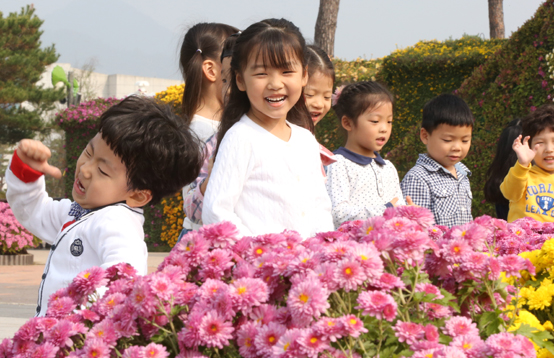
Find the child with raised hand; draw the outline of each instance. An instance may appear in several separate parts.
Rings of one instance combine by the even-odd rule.
[[[101,116],[99,132],[88,144],[78,159],[72,193],[74,203],[67,199],[56,201],[49,197],[45,189],[44,173],[60,179],[62,172],[46,163],[50,156],[50,150],[40,142],[26,139],[20,142],[6,172],[6,179],[8,186],[7,199],[18,221],[31,232],[45,242],[52,245],[39,289],[37,316],[46,315],[49,295],[65,287],[82,271],[97,266],[105,269],[121,262],[129,263],[142,275],[147,273],[147,250],[144,240],[143,224],[144,220],[142,207],[149,203],[156,204],[165,196],[173,193],[196,178],[202,162],[201,144],[169,107],[150,99],[133,96],[110,108]]]
[[[228,25],[219,23],[198,23],[189,29],[184,37],[180,52],[180,68],[186,84],[183,95],[182,104],[183,113],[185,120],[190,126],[191,130],[205,143],[216,133],[219,127],[224,98],[221,55],[226,39],[233,34],[237,33],[238,29]],[[191,201],[190,191],[196,187],[194,184],[192,189],[189,185],[183,188],[184,208],[185,212],[189,209]],[[183,232],[197,229],[201,226],[187,217],[183,221]],[[211,154],[207,145],[205,156],[209,159]]]
[[[500,186],[510,169],[517,161],[517,156],[512,148],[514,140],[520,135],[522,131],[520,118],[511,121],[508,125],[502,132],[498,140],[496,153],[493,161],[487,171],[487,180],[485,184],[484,191],[485,198],[487,202],[494,203],[497,218],[507,220],[509,211],[509,201],[505,198],[500,190]]]
[[[542,222],[554,222],[554,105],[549,104],[542,106],[525,117],[522,122],[522,134],[515,139],[512,147],[517,156],[517,163],[511,168],[500,187],[502,193],[510,202],[510,207],[508,215],[508,223],[523,217],[530,217]]]
[[[328,167],[327,190],[331,199],[333,218],[335,227],[339,227],[345,221],[366,219],[375,216],[382,215],[386,208],[405,204],[400,187],[397,171],[391,162],[382,158],[379,152],[387,142],[392,131],[394,97],[385,86],[377,82],[359,82],[345,86],[338,95],[338,99],[333,107],[343,127],[347,132],[347,140],[345,146],[334,151],[337,162]]]
[[[223,112],[214,165],[206,193],[202,217],[205,225],[228,220],[236,225],[241,235],[257,235],[280,232],[286,229],[296,230],[305,237],[311,236],[320,231],[332,231],[331,205],[325,189],[319,156],[319,146],[312,133],[313,124],[303,98],[303,88],[307,82],[305,41],[297,27],[287,20],[268,19],[254,24],[242,32],[236,42],[231,62],[232,74],[230,96]]]
[[[471,214],[472,194],[468,177],[472,174],[467,167],[460,162],[466,157],[470,147],[474,118],[468,104],[462,99],[452,94],[442,94],[432,99],[426,103],[423,109],[423,117],[420,138],[427,148],[427,154],[420,154],[415,166],[406,174],[401,184],[402,190],[405,196],[410,196],[414,204],[426,208],[433,212],[436,224],[451,227],[468,223],[473,219]]]
[[[312,119],[314,126],[318,124],[330,110],[334,84],[335,80],[335,73],[333,64],[328,55],[320,48],[310,44],[307,48],[308,81],[304,90],[304,94],[306,105]],[[332,152],[320,144],[320,155],[323,166],[328,166],[336,161]],[[324,169],[322,174],[325,175]]]

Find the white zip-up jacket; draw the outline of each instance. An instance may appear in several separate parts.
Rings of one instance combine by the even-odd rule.
[[[72,202],[68,199],[56,201],[49,197],[45,189],[45,180],[43,175],[37,178],[29,172],[35,172],[20,160],[15,153],[5,174],[8,188],[7,198],[15,217],[28,230],[43,241],[52,245],[43,273],[38,295],[37,316],[45,316],[50,295],[62,288],[67,287],[80,272],[95,266],[106,269],[111,266],[123,262],[129,263],[142,275],[147,274],[147,258],[148,254],[144,238],[143,224],[144,218],[142,209],[132,208],[122,203],[114,204],[92,211],[73,223],[74,218],[68,214]]]

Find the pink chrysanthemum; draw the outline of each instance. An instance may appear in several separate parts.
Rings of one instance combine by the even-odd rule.
[[[373,232],[380,229],[386,220],[381,216],[375,216],[377,217],[372,217],[364,221],[363,222],[356,233],[356,237],[359,238],[369,235]]]
[[[99,339],[105,342],[108,346],[113,347],[116,343],[118,338],[120,338],[114,327],[113,322],[109,319],[105,319],[105,320],[93,326],[87,334],[87,339]]]
[[[47,317],[58,318],[58,319],[64,317],[68,315],[75,310],[76,306],[77,306],[73,299],[69,297],[63,297],[56,300],[52,301],[50,299],[46,314]]]
[[[362,314],[374,317],[380,320],[385,319],[391,322],[396,317],[397,309],[397,305],[393,297],[386,293],[379,291],[366,291],[359,294],[357,301],[359,306],[355,307],[356,309],[363,310]]]
[[[469,245],[465,240],[461,239],[454,239],[445,243],[445,244],[441,250],[442,255],[448,262],[456,264],[462,263],[472,251],[471,247]]]
[[[402,232],[414,230],[417,224],[406,218],[402,217],[393,217],[385,222],[382,227],[395,232]]]
[[[45,333],[45,340],[53,344],[58,347],[73,347],[73,341],[71,338],[75,333],[73,329],[73,323],[66,320],[62,320],[58,322],[58,323]]]
[[[379,253],[373,244],[369,243],[362,243],[355,246],[354,250],[354,254],[358,259],[361,264],[365,274],[369,279],[373,279],[381,276],[383,272],[383,263],[380,257]]]
[[[455,316],[446,321],[443,330],[446,334],[452,337],[463,336],[468,336],[472,335],[475,336],[479,336],[479,331],[477,328],[476,324],[472,322],[470,318],[459,316]]]
[[[137,278],[135,282],[134,286],[128,298],[127,302],[144,317],[148,317],[155,313],[156,309],[157,301],[152,293],[149,282],[145,276]]]
[[[84,319],[82,320],[88,320],[92,322],[96,322],[100,320],[100,316],[95,312],[89,309],[82,309],[76,312]]]
[[[325,338],[315,331],[311,329],[306,329],[301,331],[298,341],[301,347],[301,352],[311,358],[317,358],[319,354],[330,347],[328,343],[323,339]]]
[[[305,281],[292,286],[289,292],[287,303],[287,307],[290,309],[293,319],[305,316],[319,318],[321,314],[327,310],[330,306],[327,300],[329,293],[318,281],[312,278],[310,278]]]
[[[312,328],[328,341],[335,342],[347,334],[346,329],[342,320],[338,318],[326,317],[322,317],[319,321],[312,326]]]
[[[211,246],[216,247],[226,248],[230,247],[234,245],[237,239],[238,234],[238,230],[235,225],[230,222],[225,221],[218,223],[209,225],[205,225],[201,227],[199,231],[211,244]]]
[[[267,304],[263,304],[255,308],[249,313],[249,318],[261,324],[265,325],[274,320],[277,315],[277,310],[275,306]]]
[[[416,222],[423,228],[428,228],[435,224],[433,213],[429,209],[417,206],[405,206],[401,206],[396,208],[396,214],[400,216],[411,220]]]
[[[371,286],[381,289],[385,291],[389,291],[396,288],[404,288],[405,286],[404,282],[397,276],[393,275],[389,273],[384,273],[377,279],[372,281]]]
[[[249,321],[239,327],[237,334],[237,344],[239,347],[239,352],[243,358],[256,358],[258,355],[257,349],[254,344],[255,338],[258,333],[258,330],[261,326],[255,322]]]
[[[160,272],[148,276],[150,277],[150,286],[152,293],[160,299],[166,301],[170,300],[174,292],[173,282],[164,274]]]
[[[226,292],[230,291],[228,285],[223,282],[219,280],[207,279],[197,292],[200,299],[205,300],[210,300],[216,296],[216,294],[222,291]]]
[[[204,312],[193,308],[192,312],[188,315],[187,319],[184,323],[184,326],[178,335],[178,343],[181,351],[184,351],[188,348],[197,348],[202,342],[199,329],[200,324],[204,316]]]
[[[423,339],[425,333],[424,328],[422,325],[415,323],[398,321],[395,326],[392,327],[395,332],[395,336],[398,338],[399,342],[404,342],[410,345],[419,340]]]
[[[104,286],[108,283],[108,279],[105,270],[99,267],[93,267],[78,274],[73,280],[69,288],[71,291],[72,287],[77,292],[85,297],[93,293],[98,288]]]
[[[422,303],[421,306],[423,311],[427,314],[428,318],[432,320],[445,318],[451,315],[452,312],[450,308],[436,303]]]
[[[479,336],[461,336],[455,337],[452,341],[450,345],[457,348],[465,353],[468,358],[478,358],[486,356],[487,351],[485,343]]]
[[[525,261],[528,260],[516,255],[507,255],[499,258],[501,270],[505,272],[506,277],[521,277],[520,271],[526,269]]]
[[[314,253],[313,251],[309,250],[304,250],[298,254],[298,256],[291,261],[285,273],[285,276],[289,277],[295,274],[300,273],[305,273],[310,270],[314,270],[318,265],[320,263],[319,256]]]
[[[207,253],[210,246],[209,242],[197,231],[191,231],[183,236],[180,242],[176,244],[170,255],[174,253],[177,255],[182,255],[191,264],[198,265],[203,261],[204,257]],[[169,260],[167,256],[165,260]]]
[[[220,279],[228,269],[229,269],[235,264],[231,261],[233,256],[231,250],[220,249],[216,249],[211,251],[205,256],[203,261],[201,264],[201,269],[199,273],[199,277],[203,280],[208,279]]]
[[[501,271],[501,267],[500,262],[497,258],[493,257],[489,257],[488,260],[488,278],[493,281],[499,279],[500,277]]]
[[[49,342],[45,342],[40,345],[39,345],[34,349],[26,355],[26,357],[31,358],[55,358],[60,348]]]
[[[261,355],[267,356],[271,356],[273,352],[273,348],[277,343],[286,330],[286,327],[280,324],[274,322],[270,322],[269,324],[263,326],[258,329],[258,333],[255,338],[255,345]]]
[[[232,333],[234,330],[232,323],[224,320],[216,311],[209,311],[202,319],[199,329],[200,338],[207,347],[216,347],[220,349],[229,344],[229,340],[232,339]]]
[[[335,279],[335,272],[337,268],[336,264],[332,263],[323,263],[317,266],[314,271],[316,275],[319,280],[329,291],[334,291],[339,289],[338,285]]]
[[[143,347],[141,346],[132,346],[127,348],[126,348],[122,355],[122,358],[143,358]]]
[[[520,355],[525,357],[530,356],[534,356],[535,354],[532,343],[525,337],[506,332],[490,335],[485,342],[488,351],[488,355],[492,355],[494,357],[501,357],[508,354]]]
[[[92,339],[90,340],[86,340],[83,349],[82,347],[82,352],[81,357],[86,358],[110,358],[110,349],[106,343],[101,340],[97,339]]]
[[[323,241],[330,242],[337,242],[344,241],[348,240],[348,234],[342,233],[344,232],[334,231],[330,231],[332,232],[329,232],[317,233],[315,237]]]
[[[340,319],[342,322],[344,326],[346,331],[350,336],[355,338],[359,337],[362,333],[367,333],[368,331],[364,326],[364,324],[359,318],[352,314],[341,317]]]
[[[391,234],[394,238],[390,246],[396,260],[410,264],[422,261],[424,256],[425,251],[432,247],[434,243],[424,232],[418,231],[402,231],[402,232]]]
[[[107,316],[115,307],[124,302],[127,296],[122,293],[115,293],[104,296],[95,304],[96,311],[102,315]]]
[[[165,346],[159,344],[153,343],[149,344],[143,348],[143,357],[146,358],[166,358],[170,355],[167,351]]]
[[[235,309],[248,313],[254,307],[266,302],[269,296],[268,286],[260,279],[254,278],[241,278],[231,283],[231,294]]]
[[[121,262],[108,268],[106,271],[106,277],[111,281],[122,279],[132,279],[136,277],[138,273],[136,269],[131,265],[125,262]]]
[[[301,347],[298,341],[300,337],[301,331],[298,329],[292,329],[286,331],[280,338],[278,342],[273,347],[273,357],[286,358],[294,358],[299,356],[299,351]]]
[[[436,286],[430,283],[421,283],[416,285],[416,287],[415,291],[418,292],[423,292],[430,295],[431,294],[436,296],[432,299],[435,300],[444,298],[439,288]]]
[[[367,278],[363,268],[359,262],[351,259],[345,259],[337,264],[335,275],[336,281],[339,287],[344,289],[346,291],[356,290]]]

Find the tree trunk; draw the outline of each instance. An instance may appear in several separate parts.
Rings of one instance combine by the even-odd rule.
[[[320,0],[320,3],[318,15],[315,27],[315,34],[314,39],[315,45],[323,49],[330,57],[334,57],[334,43],[340,0]]]
[[[489,12],[490,36],[491,39],[501,39],[505,38],[505,32],[503,10],[503,0],[488,0]]]

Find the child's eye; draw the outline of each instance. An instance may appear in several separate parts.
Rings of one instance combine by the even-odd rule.
[[[98,168],[100,173],[105,176],[108,176],[107,173],[106,173],[103,171],[102,170],[99,166]]]
[[[222,83],[226,84],[228,82],[226,81],[228,80],[224,79],[223,78]]]
[[[324,97],[324,99],[329,101],[330,100],[333,98],[329,97]]]
[[[443,141],[447,143],[452,142],[452,140],[450,140],[444,139]]]
[[[371,123],[377,124],[380,122],[378,121],[372,120]]]
[[[90,157],[91,156],[89,152],[85,149],[84,151],[86,155],[86,156]]]

